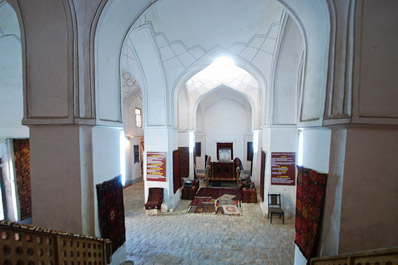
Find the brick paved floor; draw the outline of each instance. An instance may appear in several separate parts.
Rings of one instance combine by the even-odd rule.
[[[230,216],[206,214],[189,214],[185,212],[190,204],[190,200],[182,200],[173,213],[165,213],[158,216],[146,216],[144,209],[144,198],[143,181],[124,189],[124,193],[127,237],[126,251],[128,259],[133,260],[136,265],[143,264],[207,264],[211,265],[224,264],[273,264],[288,265],[293,264],[294,252],[294,221],[290,219],[285,220],[285,226],[277,220],[271,225],[266,217],[262,216],[259,204],[242,204],[243,216]]]

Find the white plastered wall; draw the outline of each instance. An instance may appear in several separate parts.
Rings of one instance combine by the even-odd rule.
[[[0,139],[11,138],[29,138],[29,130],[27,126],[22,126],[23,110],[23,93],[22,70],[22,52],[20,32],[17,16],[14,10],[7,2],[3,1],[0,5],[0,91]]]
[[[301,90],[302,59],[305,47],[305,45],[303,37],[298,26],[291,17],[287,17],[284,25],[282,37],[278,49],[278,56],[275,61],[275,66],[273,80],[273,94],[271,103],[272,105],[272,125],[293,125],[297,124],[298,112],[298,96]]]
[[[96,189],[96,185],[109,180],[121,174],[120,152],[121,144],[121,136],[122,128],[103,126],[96,126],[92,128],[92,149],[93,181],[92,179],[93,186],[91,186],[94,203],[94,208],[90,208],[94,210],[94,216],[98,216],[98,206]],[[112,264],[119,264],[126,260],[126,244],[123,244],[112,256]],[[95,222],[95,235],[100,237],[99,222],[98,218],[94,218]]]
[[[134,184],[142,178],[141,169],[142,157],[140,149],[140,137],[134,137],[129,139],[131,148],[131,153],[129,164],[130,162],[131,180]],[[137,145],[138,145],[139,155],[139,161],[137,162],[134,161],[134,146]]]
[[[295,213],[296,191],[296,186],[280,185],[271,185],[271,160],[272,152],[297,152],[297,141],[298,137],[297,128],[293,126],[287,127],[274,127],[264,128],[260,136],[262,139],[262,145],[263,150],[266,154],[265,174],[264,181],[264,202],[261,202],[261,207],[265,215],[268,213],[268,201],[267,193],[281,193],[282,206],[285,212],[286,218],[292,218]],[[258,188],[260,183],[259,174],[260,163],[257,170],[255,177],[254,175]],[[297,160],[297,154],[296,156],[296,162]],[[259,156],[260,152],[258,152]]]
[[[312,129],[306,129],[302,131],[303,137],[303,149],[302,166],[315,170],[322,173],[329,173],[329,163],[331,143],[331,130],[324,128],[314,128]],[[295,264],[297,265],[306,264],[306,259],[295,244]]]
[[[378,127],[373,126],[369,127],[348,128],[347,133],[347,137],[345,158],[344,179],[342,190],[341,219],[339,237],[339,253],[347,253],[367,249],[372,249],[384,247],[393,247],[397,245],[398,232],[396,228],[396,221],[398,218],[398,208],[396,207],[398,203],[398,177],[397,179],[398,165],[396,162],[396,148],[398,144],[397,129],[392,126]]]
[[[120,123],[122,118],[121,109],[121,83],[120,56],[124,40],[127,32],[132,23],[142,12],[151,1],[147,0],[141,1],[134,1],[123,0],[119,1],[110,1],[106,4],[99,20],[95,37],[95,41],[96,85],[97,119],[100,124],[107,124],[115,122]]]
[[[136,119],[135,110],[137,108],[141,110],[142,116],[143,114],[142,96],[138,94],[128,105],[127,101],[124,107],[125,111],[124,121],[125,129],[125,135],[130,136],[143,136],[144,134],[144,129],[142,128],[137,127],[136,123]]]
[[[217,142],[233,142],[233,157],[239,157],[245,165],[246,163],[246,154],[244,151],[246,147],[245,137],[251,134],[251,112],[247,103],[243,104],[230,98],[213,98],[208,102],[203,102],[207,106],[204,111],[203,116],[204,125],[203,126],[203,130],[206,136],[205,153],[212,157],[212,161],[217,161],[216,146]]]

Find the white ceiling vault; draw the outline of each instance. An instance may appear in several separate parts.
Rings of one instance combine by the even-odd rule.
[[[142,52],[142,47],[151,45],[148,40],[140,39],[138,32],[149,32],[165,78],[166,86],[175,99],[174,109],[178,111],[179,94],[181,89],[186,89],[187,100],[191,106],[198,106],[199,102],[205,95],[221,85],[234,89],[243,94],[250,103],[254,114],[264,111],[264,106],[269,100],[266,95],[272,80],[273,72],[278,53],[278,44],[284,32],[284,26],[288,16],[282,5],[273,0],[251,0],[249,5],[247,0],[204,0],[200,1],[192,0],[159,0],[148,8],[134,23],[126,36],[122,50],[121,59],[123,93],[128,96],[134,88],[145,86],[145,78],[146,74],[142,66],[143,60],[149,60],[147,55],[137,52],[137,46]],[[206,78],[204,74],[208,71],[212,72],[212,61],[219,56],[226,56],[232,58],[235,62],[235,67],[230,69],[230,76],[226,76],[223,80]],[[258,128],[261,124],[261,114],[257,114],[254,124]],[[195,114],[195,109],[190,109],[190,115]],[[136,85],[125,85],[132,82]]]
[[[172,87],[174,80],[189,67],[206,55],[217,49],[221,49],[250,63],[264,73],[264,79],[268,78],[271,68],[272,59],[275,52],[275,47],[282,22],[285,13],[280,5],[271,0],[264,1],[256,0],[251,1],[249,6],[246,1],[239,0],[233,1],[226,0],[218,1],[205,0],[200,2],[192,0],[181,1],[172,0],[170,1],[159,1],[148,9],[134,24],[130,32],[145,27],[149,27],[156,42],[168,81],[168,86]],[[129,34],[126,39],[122,54],[122,68],[128,71],[134,63],[131,59],[131,50],[134,50],[134,43],[140,40],[131,39],[132,34]]]

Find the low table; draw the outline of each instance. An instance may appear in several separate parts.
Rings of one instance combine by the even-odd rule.
[[[255,188],[251,189],[242,188],[242,202],[245,203],[257,203],[257,193]]]
[[[182,190],[182,199],[193,200],[196,194],[197,188],[194,186],[190,188],[185,188],[185,186]]]

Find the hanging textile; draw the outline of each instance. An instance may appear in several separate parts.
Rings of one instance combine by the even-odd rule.
[[[319,236],[325,197],[327,174],[317,173],[319,172],[299,166],[297,166],[298,170],[297,181],[296,208],[295,228],[296,230],[295,242],[309,263],[310,258],[314,256]]]
[[[17,187],[19,203],[19,215],[21,220],[23,220],[32,217],[31,187],[30,162],[30,148],[29,139],[13,139],[13,146],[15,157],[15,164]]]
[[[261,160],[260,177],[260,194],[262,202],[264,202],[264,195],[265,189],[264,191],[265,183],[265,170],[266,158],[266,154],[262,149],[261,151]]]
[[[189,147],[180,147],[178,148],[179,154],[179,167],[180,177],[183,178],[189,177]]]
[[[174,150],[173,153],[173,179],[174,193],[176,193],[178,189],[182,186],[180,174],[180,169],[179,156],[179,152],[178,150]]]
[[[108,181],[96,185],[98,202],[98,208],[100,227],[102,237],[110,239],[112,242],[112,252],[114,252],[121,246],[122,246],[126,239],[125,232],[125,217],[124,213],[123,192],[123,188],[121,182],[121,175]]]

